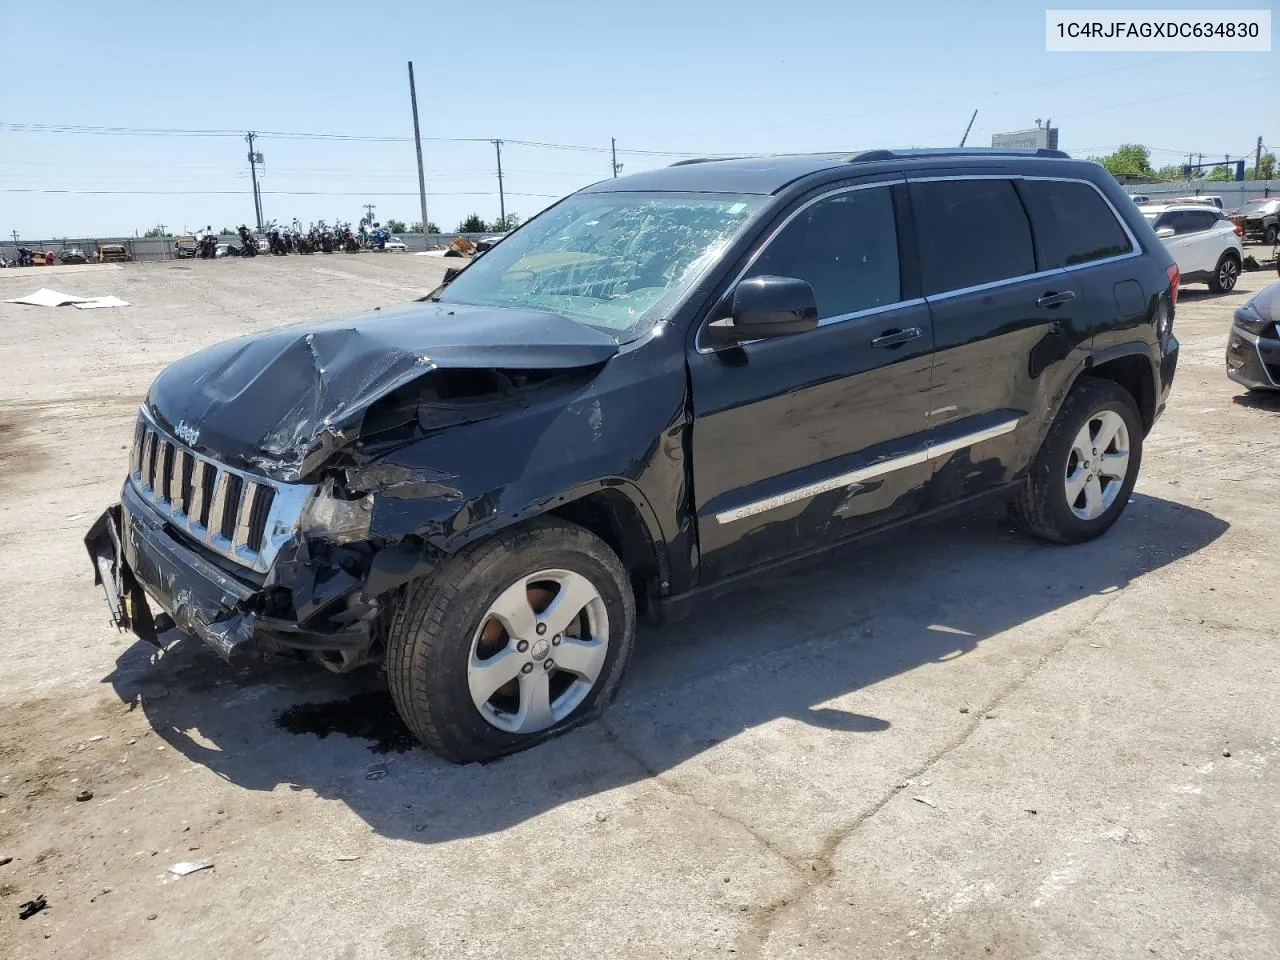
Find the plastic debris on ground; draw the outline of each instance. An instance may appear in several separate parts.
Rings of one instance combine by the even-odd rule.
[[[32,900],[22,903],[19,908],[19,919],[24,920],[44,910],[47,906],[47,901],[45,895],[39,895]]]
[[[183,877],[204,870],[214,868],[214,862],[207,860],[200,861],[186,861],[175,863],[169,868],[169,872],[178,876]]]
[[[128,302],[114,296],[82,297],[62,293],[46,288],[42,288],[27,296],[7,299],[3,302],[34,306],[55,307],[72,305],[80,309],[94,309],[98,308],[128,306]]]

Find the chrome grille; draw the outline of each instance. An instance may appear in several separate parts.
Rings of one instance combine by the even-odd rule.
[[[130,459],[130,482],[153,509],[185,534],[220,555],[260,573],[268,572],[281,546],[295,534],[303,506],[316,488],[310,485],[282,483],[231,468],[197,453],[161,429],[144,410],[140,415]]]

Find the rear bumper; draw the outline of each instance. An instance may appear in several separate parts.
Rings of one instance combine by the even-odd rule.
[[[1257,336],[1233,325],[1230,334],[1226,351],[1227,374],[1230,379],[1251,389],[1260,390],[1280,390],[1280,340]]]
[[[1153,424],[1164,413],[1176,373],[1179,355],[1180,343],[1171,332],[1163,351],[1159,358],[1160,387],[1153,419]]]
[[[341,570],[291,557],[286,565],[292,577],[308,586],[304,598],[292,589],[293,583],[263,587],[235,578],[169,533],[164,522],[126,483],[120,503],[107,509],[86,535],[85,542],[95,569],[95,579],[104,589],[114,625],[158,646],[157,633],[168,625],[153,613],[147,599],[154,601],[175,626],[199,638],[228,662],[242,663],[285,651],[313,653],[347,666],[365,660],[372,642],[371,623],[376,607],[360,603],[361,581]],[[298,620],[297,610],[306,612],[308,619]]]

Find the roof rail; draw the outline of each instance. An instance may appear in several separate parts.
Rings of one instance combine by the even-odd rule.
[[[1032,149],[976,147],[972,148],[915,148],[904,150],[887,150],[883,149],[863,151],[850,156],[848,162],[869,162],[920,157],[973,156],[1008,156],[1037,157],[1070,159],[1070,155],[1063,151],[1043,148]]]
[[[751,159],[747,156],[731,156],[726,155],[720,156],[699,157],[679,160],[669,165],[674,167],[693,164],[731,160]]]

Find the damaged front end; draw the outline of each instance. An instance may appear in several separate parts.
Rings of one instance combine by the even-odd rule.
[[[314,491],[300,524],[299,532],[279,551],[265,576],[232,565],[159,515],[132,477],[123,490],[121,502],[105,510],[84,539],[95,567],[95,580],[103,587],[114,624],[159,647],[161,634],[173,626],[201,639],[227,661],[238,664],[285,655],[307,657],[340,672],[369,661],[381,654],[382,629],[391,610],[363,592],[375,553],[372,543],[347,539],[358,532],[361,511],[358,507],[349,515],[329,504],[320,490]],[[153,612],[148,597],[158,605],[161,612]]]
[[[483,519],[494,489],[502,489],[529,461],[520,451],[521,413],[536,407],[553,420],[613,353],[613,345],[551,342],[544,347],[479,348],[470,362],[459,344],[439,363],[420,349],[392,346],[385,328],[374,337],[356,325],[272,334],[263,342],[211,349],[203,364],[189,357],[158,378],[141,410],[130,465],[119,503],[105,510],[84,539],[116,626],[153,645],[172,626],[198,637],[230,663],[285,656],[309,658],[339,673],[382,658],[388,627],[404,583],[430,573],[446,554],[445,542],[460,524]],[[468,436],[472,426],[504,422],[505,450]],[[482,493],[465,495],[458,477],[464,466]],[[518,366],[487,366],[484,359],[523,363]],[[428,465],[439,455],[451,469]]]

